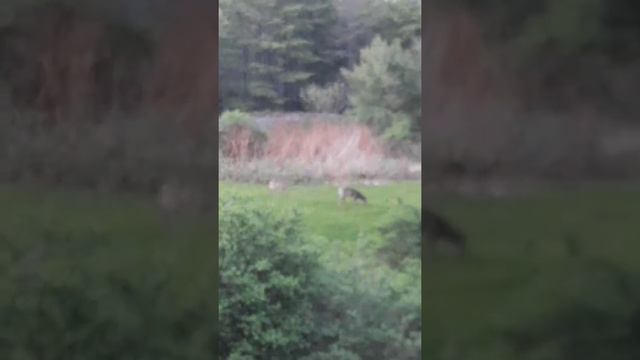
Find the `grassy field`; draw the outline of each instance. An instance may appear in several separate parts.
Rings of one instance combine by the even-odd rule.
[[[575,267],[572,262],[574,258],[604,261],[631,274],[640,275],[640,263],[637,259],[640,249],[640,224],[637,216],[640,212],[640,189],[634,184],[616,185],[591,185],[571,190],[550,188],[537,193],[512,199],[476,199],[439,195],[429,196],[429,207],[447,216],[468,235],[468,255],[463,259],[440,256],[426,266],[422,299],[424,332],[423,356],[434,359],[447,358],[473,359],[462,349],[472,347],[481,348],[494,339],[495,333],[488,330],[505,321],[527,321],[557,304],[554,293],[584,295],[579,291],[590,291],[585,268]],[[338,206],[334,187],[295,188],[282,194],[272,194],[263,186],[222,183],[220,187],[223,193],[249,196],[269,206],[280,208],[294,207],[302,211],[310,231],[337,241],[353,241],[361,231],[370,231],[394,204],[393,199],[400,197],[406,203],[419,207],[421,191],[417,183],[407,183],[375,188],[362,188],[371,201],[369,206],[354,205]],[[538,291],[537,282],[548,281],[550,288]],[[513,359],[511,355],[494,354],[493,359]],[[593,291],[603,290],[594,286]]]
[[[562,288],[565,274],[571,269],[571,252],[577,253],[580,258],[607,262],[632,274],[640,275],[640,224],[637,219],[640,212],[640,187],[631,185],[594,186],[572,191],[547,191],[541,194],[510,200],[473,200],[453,197],[435,196],[430,204],[460,225],[468,235],[469,256],[464,259],[440,259],[429,265],[423,275],[423,313],[424,335],[423,350],[428,358],[443,358],[442,342],[481,343],[490,335],[488,329],[509,314],[504,309],[513,305],[536,312],[554,301],[554,293],[534,292],[532,296],[517,297],[537,280],[546,279]],[[573,251],[566,239],[573,239]]]
[[[37,358],[44,348],[49,358],[147,358],[152,354],[173,354],[174,358],[200,359],[215,352],[214,333],[215,329],[216,263],[217,250],[215,221],[201,216],[172,218],[160,212],[148,198],[135,195],[102,194],[80,191],[54,190],[28,186],[0,186],[0,317],[3,323],[0,329],[0,352],[11,358]]]
[[[204,216],[182,216],[170,219],[159,211],[151,199],[143,196],[123,194],[116,195],[91,192],[43,189],[36,186],[0,186],[0,234],[11,239],[36,239],[45,231],[70,232],[91,232],[110,237],[109,250],[95,255],[95,263],[106,268],[130,269],[132,276],[144,281],[140,263],[166,271],[169,266],[177,281],[183,281],[197,274],[212,273],[211,260],[217,253],[215,224]],[[295,187],[281,194],[271,194],[265,186],[225,183],[220,184],[221,194],[234,194],[251,198],[259,203],[281,209],[295,208],[301,212],[310,233],[323,236],[332,241],[354,242],[359,233],[372,230],[377,224],[376,220],[387,212],[390,205],[399,198],[405,203],[418,206],[420,202],[420,187],[417,182],[362,189],[369,198],[369,206],[349,203],[339,206],[335,187]]]
[[[244,184],[221,182],[219,187],[221,196],[232,195],[250,197],[259,203],[279,209],[295,209],[300,211],[305,221],[305,225],[312,234],[323,236],[331,240],[342,241],[355,241],[359,233],[374,230],[380,218],[386,214],[391,206],[399,199],[406,204],[419,207],[421,203],[421,193],[420,182],[408,182],[398,183],[382,187],[359,187],[368,199],[368,205],[356,204],[350,202],[340,205],[338,200],[336,188],[332,186],[293,187],[284,192],[278,193],[271,193],[267,187]]]
[[[536,307],[543,307],[550,297],[517,298],[522,290],[541,274],[552,280],[565,271],[573,253],[583,258],[603,260],[640,277],[640,263],[637,259],[640,249],[640,187],[629,185],[598,185],[571,191],[548,190],[543,193],[509,200],[474,199],[446,196],[431,196],[429,207],[441,212],[461,227],[468,236],[468,255],[464,258],[435,258],[423,275],[424,356],[435,359],[442,358],[443,342],[481,342],[489,335],[486,327],[504,315],[503,309],[519,299]],[[27,239],[43,229],[89,230],[109,235],[112,240],[107,254],[95,254],[95,262],[106,268],[126,269],[142,283],[146,272],[153,268],[169,270],[181,286],[177,291],[189,291],[191,279],[213,273],[211,258],[216,255],[215,228],[206,217],[189,217],[167,221],[148,199],[132,195],[100,195],[91,193],[62,191],[45,191],[32,188],[11,186],[0,188],[1,235]],[[299,210],[310,233],[343,243],[355,242],[359,233],[371,231],[399,198],[403,203],[420,206],[421,190],[418,183],[400,183],[382,187],[361,187],[369,199],[369,205],[349,204],[339,205],[335,188],[329,186],[295,187],[283,193],[273,194],[264,186],[220,182],[221,195],[237,195],[251,198],[267,207]]]
[[[0,235],[16,244],[12,246],[27,248],[39,245],[28,242],[42,240],[43,233],[78,234],[89,237],[94,235],[109,239],[106,248],[87,254],[94,266],[104,272],[117,271],[130,274],[132,281],[145,283],[145,272],[157,271],[170,274],[183,291],[195,283],[191,280],[208,273],[215,280],[211,258],[217,255],[217,247],[214,237],[217,231],[212,221],[203,217],[184,217],[170,219],[159,211],[149,199],[135,195],[113,195],[79,191],[54,190],[23,186],[1,186],[0,191]]]
[[[182,216],[170,219],[159,211],[150,198],[137,195],[118,195],[79,191],[53,190],[27,186],[0,186],[0,231],[3,236],[15,239],[37,239],[43,231],[76,232],[91,232],[108,236],[110,240],[109,251],[102,254],[97,254],[96,263],[104,263],[105,267],[131,268],[132,276],[144,276],[138,272],[142,256],[145,263],[166,270],[167,266],[175,267],[175,274],[182,279],[187,279],[195,273],[211,272],[211,258],[216,256],[217,246],[214,239],[217,231],[212,221],[204,216]],[[386,213],[390,204],[399,197],[406,203],[418,206],[420,202],[420,187],[418,183],[397,184],[388,187],[364,189],[371,203],[366,206],[347,203],[342,206],[338,204],[335,187],[294,188],[282,194],[271,194],[266,187],[240,184],[220,183],[221,194],[234,194],[251,198],[260,203],[280,209],[296,208],[300,211],[310,232],[332,240],[345,241],[354,241],[360,232],[372,230],[378,218]]]

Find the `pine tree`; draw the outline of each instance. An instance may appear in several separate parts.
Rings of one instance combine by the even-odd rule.
[[[324,80],[330,77],[331,72],[337,73],[336,64],[338,60],[333,32],[336,22],[336,13],[330,0],[307,1],[279,0],[250,0],[230,1],[221,2],[221,9],[225,19],[221,24],[221,69],[221,92],[224,96],[243,100],[246,107],[254,110],[269,109],[297,110],[301,108],[300,89],[311,82]]]

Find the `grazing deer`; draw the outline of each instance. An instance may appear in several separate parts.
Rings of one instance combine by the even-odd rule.
[[[351,199],[355,202],[361,202],[366,204],[367,203],[367,199],[366,198],[362,193],[355,189],[350,187],[345,187],[341,186],[339,187],[338,188],[338,196],[341,202],[343,202],[347,199]]]
[[[452,225],[443,217],[427,209],[422,209],[422,234],[423,242],[427,245],[429,250],[432,250],[440,243],[447,243],[454,246],[458,250],[459,254],[463,254],[465,252],[466,242],[466,237],[462,232]],[[431,251],[429,251],[429,256],[431,256]]]

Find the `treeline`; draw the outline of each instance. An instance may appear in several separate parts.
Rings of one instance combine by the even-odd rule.
[[[640,38],[637,5],[632,1],[568,0],[532,2],[518,1],[489,1],[473,2],[461,0],[455,2],[431,1],[425,8],[424,66],[423,145],[428,156],[422,160],[433,175],[476,176],[497,175],[538,176],[558,178],[634,176],[640,173],[636,165],[640,150],[638,146],[624,153],[614,154],[605,149],[608,134],[637,125],[640,107],[634,97],[640,86],[636,80],[640,71]]]
[[[336,1],[332,0],[308,1],[243,0],[239,1],[221,1],[219,10],[220,32],[220,81],[219,88],[222,110],[260,111],[265,110],[296,111],[304,110],[337,113],[353,112],[357,119],[367,123],[386,136],[400,139],[419,138],[420,107],[421,3],[415,0],[389,1]]]
[[[640,3],[631,0],[550,0],[533,2],[520,0],[516,1],[494,0],[472,1],[465,0],[447,1],[435,0],[426,9],[427,25],[436,22],[442,11],[461,11],[469,14],[478,25],[482,36],[490,50],[501,61],[501,65],[516,76],[523,100],[529,108],[547,106],[556,109],[566,109],[588,100],[601,109],[629,118],[636,118],[640,111],[633,98],[637,89],[623,78],[637,78],[640,55]]]
[[[208,1],[194,0],[177,3],[167,2],[151,4],[145,1],[127,2],[122,1],[105,3],[97,1],[34,0],[4,2],[0,9],[0,80],[9,107],[21,111],[33,111],[44,115],[48,125],[71,121],[97,121],[112,113],[130,113],[153,109],[202,123],[205,118],[211,118],[215,112],[215,68],[211,65],[215,60],[215,9]]]
[[[0,175],[1,182],[30,182],[96,189],[146,191],[153,192],[168,178],[176,174],[209,182],[214,181],[217,162],[215,123],[216,113],[216,50],[215,6],[207,0],[169,1],[117,1],[113,2],[54,0],[4,1],[0,8],[0,161],[3,165]]]

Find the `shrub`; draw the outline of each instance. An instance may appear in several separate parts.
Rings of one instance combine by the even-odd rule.
[[[278,216],[243,199],[228,198],[222,200],[219,205],[220,253],[220,345],[222,358],[233,359],[247,358],[274,359],[298,358],[303,359],[369,359],[390,358],[402,360],[419,358],[420,349],[420,306],[419,265],[404,275],[379,269],[379,264],[367,262],[371,257],[365,254],[357,261],[342,261],[337,249],[327,247],[327,243],[303,234],[299,216]]]
[[[238,110],[234,110],[232,111],[226,111],[220,116],[219,125],[219,130],[223,131],[232,127],[236,126],[240,126],[253,127],[254,123],[253,123],[251,118],[248,114]]]
[[[399,39],[389,44],[377,36],[368,48],[361,50],[361,63],[352,70],[343,70],[342,72],[351,90],[350,101],[357,119],[366,123],[391,140],[412,139],[419,139],[421,112],[421,42],[416,40],[410,48],[403,50]]]
[[[330,84],[324,87],[318,86],[313,84],[301,90],[301,98],[306,109],[310,111],[325,113],[334,113],[341,114],[348,108],[348,96],[346,84],[339,81]]]
[[[159,259],[145,246],[128,246],[126,250],[114,246],[115,238],[109,234],[85,228],[56,230],[36,226],[30,229],[30,237],[0,233],[0,313],[2,325],[0,331],[0,352],[6,358],[43,359],[107,359],[122,358],[151,359],[210,359],[215,353],[215,309],[211,308],[211,299],[215,285],[210,273],[202,272],[202,278],[191,278],[190,283],[174,279],[176,269]],[[203,279],[209,281],[209,285],[201,286]]]
[[[393,208],[390,212],[387,219],[383,224],[379,226],[379,232],[384,241],[383,245],[378,250],[378,255],[392,267],[399,267],[406,258],[421,259],[421,219],[420,210],[414,207],[407,205],[400,205]]]
[[[525,311],[520,311],[521,316],[513,316],[512,319],[522,321],[505,328],[504,333],[516,351],[533,354],[543,352],[553,342],[557,359],[599,359],[603,357],[614,359],[625,359],[631,354],[640,355],[638,346],[631,331],[634,311],[637,311],[640,298],[640,288],[636,285],[637,281],[621,270],[603,263],[586,260],[576,260],[568,263],[564,271],[555,271],[554,274],[564,274],[552,280],[547,276],[541,274],[526,291],[538,291],[538,297],[545,292],[555,294],[555,299],[548,308],[538,306],[537,314]]]
[[[256,125],[252,118],[245,113],[236,110],[224,112],[221,116],[219,122],[219,134],[220,146],[223,156],[236,160],[245,160],[257,157],[261,155],[263,147],[266,142],[266,136]]]
[[[502,348],[509,356],[504,358],[531,359],[632,359],[640,356],[640,348],[637,343],[637,319],[640,290],[637,280],[622,270],[601,262],[585,259],[575,259],[558,266],[541,269],[498,309],[489,333],[494,339],[489,347],[481,349],[473,344],[464,348],[463,354],[477,358],[495,358],[488,355],[487,350]]]
[[[220,354],[222,358],[256,357],[266,359],[299,358],[306,353],[311,345],[319,342],[327,331],[316,331],[314,317],[318,316],[315,305],[322,305],[314,300],[322,292],[315,274],[319,266],[314,255],[302,249],[303,238],[297,217],[279,218],[240,199],[233,198],[219,202],[219,213],[220,323]]]

